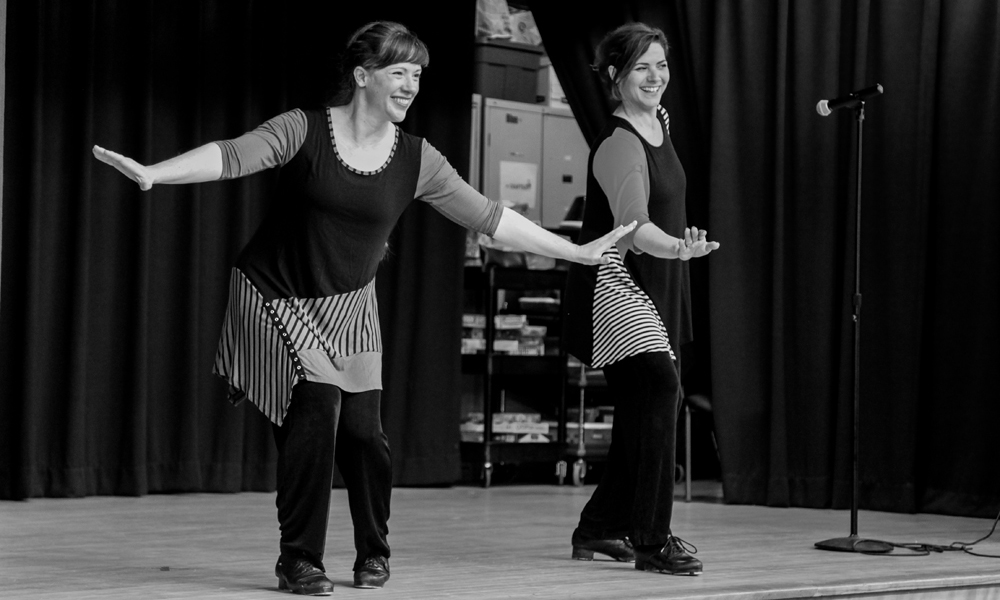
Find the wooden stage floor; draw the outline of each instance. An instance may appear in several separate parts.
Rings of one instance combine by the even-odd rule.
[[[849,512],[725,505],[706,501],[675,504],[674,531],[697,546],[706,571],[700,577],[676,577],[635,571],[631,565],[609,561],[581,562],[570,559],[570,535],[593,486],[518,485],[394,490],[390,531],[392,577],[382,591],[351,588],[353,545],[345,490],[335,490],[326,561],[328,573],[336,586],[333,598],[395,599],[508,598],[563,599],[731,599],[748,600],[830,596],[876,598],[1000,598],[1000,561],[952,551],[919,557],[873,556],[815,550],[814,542],[849,533]],[[280,598],[273,573],[278,538],[273,493],[154,495],[139,498],[99,497],[0,502],[0,598],[92,599],[221,598],[259,599]],[[892,541],[943,544],[976,540],[989,532],[992,520],[925,515],[860,512],[861,536]],[[1000,543],[991,539],[976,546],[979,552],[1000,554]]]

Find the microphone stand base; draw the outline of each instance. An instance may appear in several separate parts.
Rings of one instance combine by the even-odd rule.
[[[815,547],[823,550],[877,554],[889,553],[893,550],[893,546],[886,542],[861,538],[856,535],[851,535],[847,537],[834,538],[815,543]]]

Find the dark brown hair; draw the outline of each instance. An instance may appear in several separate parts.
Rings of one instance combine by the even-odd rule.
[[[668,46],[665,34],[660,29],[641,23],[630,23],[619,27],[605,36],[595,50],[595,63],[591,66],[598,74],[602,82],[613,100],[620,102],[621,98],[617,85],[631,70],[637,61],[648,49],[652,43],[659,43],[667,54]],[[611,77],[607,70],[610,65],[615,68],[615,78]]]
[[[356,85],[353,72],[356,67],[360,66],[368,70],[379,69],[393,64],[406,62],[426,67],[429,63],[429,53],[424,43],[404,25],[389,21],[376,21],[367,24],[353,33],[340,56],[338,67],[338,84],[332,98],[328,101],[328,106],[339,106],[348,104],[352,99]]]

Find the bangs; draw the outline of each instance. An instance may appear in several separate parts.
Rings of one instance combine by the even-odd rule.
[[[419,65],[426,68],[429,63],[429,53],[425,45],[414,35],[408,32],[395,32],[386,38],[372,68],[382,68],[389,65],[400,63],[410,63]]]
[[[669,55],[669,49],[665,37],[659,31],[652,31],[643,35],[633,38],[628,45],[625,54],[629,61],[623,66],[623,72],[628,72],[633,68],[638,60],[649,48],[654,43],[660,44],[664,51],[665,58]]]

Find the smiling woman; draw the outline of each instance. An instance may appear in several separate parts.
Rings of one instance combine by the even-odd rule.
[[[356,549],[354,586],[364,588],[382,587],[389,577],[387,527],[392,480],[389,446],[380,421],[382,344],[375,293],[375,276],[390,234],[406,207],[419,198],[455,222],[517,248],[590,265],[606,261],[602,254],[632,227],[620,226],[582,247],[547,232],[486,198],[464,182],[441,154],[424,139],[402,132],[398,125],[419,92],[420,75],[429,62],[427,48],[411,31],[396,22],[372,22],[353,33],[342,56],[340,90],[327,107],[313,110],[290,109],[238,138],[210,143],[150,167],[95,145],[94,156],[114,167],[146,190],[161,183],[191,183],[241,177],[272,167],[281,167],[278,188],[266,218],[239,256],[230,274],[230,297],[213,371],[228,382],[233,403],[249,400],[270,419],[278,453],[276,502],[280,527],[280,554],[275,570],[280,589],[323,596],[333,590],[323,564],[335,456],[349,494]]]
[[[669,80],[666,38],[661,30],[636,22],[610,32],[596,49],[596,69],[612,98],[620,103],[603,132],[593,141],[580,241],[598,238],[622,223],[637,222],[637,228],[608,251],[609,262],[597,268],[574,264],[570,269],[567,288],[567,338],[569,352],[592,367],[603,369],[615,403],[612,443],[604,476],[581,514],[579,525],[572,534],[573,558],[590,561],[596,551],[622,561],[635,561],[635,569],[678,575],[696,575],[702,572],[702,562],[692,556],[694,549],[671,531],[676,418],[680,391],[678,349],[686,340],[682,331],[669,333],[665,323],[690,322],[686,261],[712,253],[720,244],[708,241],[706,231],[687,226],[685,206],[686,177],[669,137],[669,120],[659,101]]]
[[[614,114],[633,123],[646,140],[657,147],[663,142],[663,131],[656,118],[656,110],[660,103],[664,91],[669,81],[669,69],[667,64],[665,47],[660,43],[652,42],[642,55],[637,58],[630,68],[624,68],[620,77],[616,77],[617,73],[613,65],[608,65],[609,76],[616,82],[614,89],[621,102]]]

